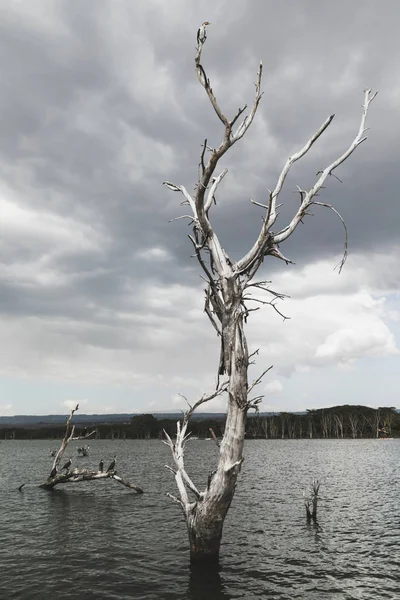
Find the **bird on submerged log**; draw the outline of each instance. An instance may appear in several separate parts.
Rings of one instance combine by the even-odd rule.
[[[110,472],[114,470],[115,468],[116,460],[116,456],[114,456],[114,458],[110,464],[107,470],[107,472]]]
[[[70,466],[71,466],[72,462],[70,458],[63,466],[61,470],[65,470],[64,469],[68,471]]]
[[[102,472],[103,472],[104,465],[104,461],[102,459],[99,464],[99,471]]]
[[[58,468],[54,467],[51,472],[50,475],[51,478],[54,478],[56,476],[57,472],[57,469]]]
[[[204,22],[198,30],[197,35],[197,41],[198,45],[203,44],[206,40],[207,38],[206,27],[211,24],[211,23],[207,21],[205,22]]]

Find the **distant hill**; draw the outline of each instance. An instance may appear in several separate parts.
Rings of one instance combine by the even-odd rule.
[[[182,418],[182,412],[148,412],[144,411],[140,413],[106,414],[74,414],[74,423],[88,426],[103,425],[107,425],[128,424],[132,417],[142,414],[151,414],[158,420],[170,419],[177,420]],[[21,427],[45,427],[63,425],[66,421],[68,415],[17,415],[13,416],[0,416],[0,428]],[[201,420],[212,419],[216,420],[225,419],[226,413],[199,412],[195,412],[191,418],[197,420]],[[258,417],[268,417],[274,414],[279,415],[279,411],[273,412],[259,412]],[[290,413],[296,415],[306,414],[306,411]],[[256,414],[252,412],[248,416],[253,418]],[[398,408],[395,412],[400,412]]]
[[[61,425],[65,423],[68,415],[16,415],[14,416],[0,416],[0,427],[15,427],[19,426],[28,427],[41,427],[55,425]],[[75,414],[73,421],[76,424],[92,425],[109,424],[118,424],[129,423],[132,417],[138,414],[146,414],[144,413],[126,413],[124,414],[94,414],[90,415],[84,414]],[[182,413],[178,413],[146,413],[151,414],[158,419],[181,419]],[[212,413],[197,413],[192,418],[222,418],[226,415],[222,413],[218,414]]]
[[[90,415],[84,414],[75,414],[73,422],[76,424],[93,425],[108,424],[106,425],[129,423],[130,419],[139,414],[151,414],[156,418],[160,420],[167,419],[172,419],[177,420],[182,418],[182,412],[160,412],[146,413],[103,414],[94,414]],[[44,427],[54,425],[61,425],[65,423],[68,415],[17,415],[13,416],[0,416],[0,427]],[[196,412],[191,419],[224,419],[226,415],[224,413]],[[260,416],[268,416],[273,413],[260,413]]]

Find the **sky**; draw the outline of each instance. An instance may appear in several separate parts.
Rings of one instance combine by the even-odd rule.
[[[180,393],[192,401],[215,388],[219,351],[218,339],[203,310],[204,284],[187,235],[192,232],[184,220],[170,221],[182,214],[181,196],[161,185],[165,179],[194,190],[202,141],[218,146],[224,132],[194,71],[197,29],[204,20],[211,22],[201,58],[222,109],[231,117],[246,103],[251,106],[259,60],[264,60],[263,95],[255,120],[245,137],[227,153],[218,167],[230,169],[220,188],[212,216],[214,228],[231,260],[239,260],[256,241],[264,211],[248,201],[266,202],[289,155],[300,149],[331,113],[336,115],[328,130],[293,168],[282,193],[279,226],[285,226],[300,205],[296,187],[310,188],[317,173],[343,152],[355,137],[360,123],[364,87],[380,90],[368,113],[368,138],[336,172],[340,180],[330,176],[319,200],[333,204],[347,222],[350,254],[341,275],[336,268],[343,248],[343,227],[333,212],[317,206],[280,249],[295,263],[289,265],[269,256],[256,277],[272,281],[272,287],[288,297],[278,307],[289,318],[285,321],[269,306],[251,314],[246,330],[250,351],[260,349],[249,380],[273,365],[256,392],[264,395],[261,411],[296,411],[345,403],[399,407],[400,371],[400,204],[399,199],[400,79],[398,66],[400,6],[397,0],[347,2],[244,0],[141,0],[0,0],[0,311],[0,415],[65,413],[79,401],[82,413],[137,413],[185,409]],[[227,399],[221,396],[207,406],[207,410],[223,411]]]

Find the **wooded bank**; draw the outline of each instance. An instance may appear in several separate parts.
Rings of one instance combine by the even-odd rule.
[[[286,412],[271,414],[249,414],[246,423],[246,439],[310,439],[319,438],[326,439],[391,437],[400,437],[400,414],[392,407],[382,407],[376,410],[365,406],[342,405],[329,408],[309,410],[302,414]],[[173,438],[176,431],[176,418],[166,419],[158,419],[150,414],[136,415],[125,423],[107,424],[93,422],[90,427],[95,428],[96,432],[92,439],[161,439],[163,429]],[[65,429],[63,425],[0,427],[0,439],[62,439]],[[225,425],[225,419],[219,416],[202,418],[199,414],[197,419],[192,419],[189,424],[189,429],[193,437],[211,438],[210,428],[218,438],[223,436]],[[76,426],[77,434],[83,435],[87,428]]]

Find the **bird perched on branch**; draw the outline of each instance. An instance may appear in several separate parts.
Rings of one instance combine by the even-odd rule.
[[[61,470],[65,470],[64,469],[68,471],[70,466],[71,466],[72,462],[70,458],[63,466]]]
[[[102,472],[103,472],[104,465],[104,461],[102,460],[100,460],[99,467],[99,471]]]
[[[198,45],[202,44],[206,41],[207,35],[206,31],[206,27],[211,24],[211,23],[207,21],[205,22],[204,22],[198,30],[197,35],[197,39]]]
[[[115,468],[116,461],[116,457],[114,455],[114,458],[110,464],[107,470],[107,472],[110,472],[114,470]]]

